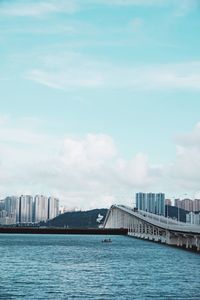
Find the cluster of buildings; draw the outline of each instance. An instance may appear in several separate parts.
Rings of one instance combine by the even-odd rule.
[[[186,199],[181,200],[179,199],[175,199],[174,202],[174,206],[178,208],[184,209],[185,210],[189,212],[186,215],[186,222],[195,225],[200,225],[200,199],[194,199],[194,200],[186,198]]]
[[[140,193],[136,193],[136,208],[140,210],[146,211],[152,213],[160,215],[165,215],[165,194],[163,193],[146,193],[138,192]]]
[[[165,194],[163,193],[145,193],[139,192],[141,193],[136,193],[136,207],[137,209],[160,215],[165,215],[165,206],[172,206],[177,209],[181,209],[185,210],[186,218],[186,222],[195,225],[200,225],[200,199],[194,199],[194,200],[186,198],[181,200],[179,199],[175,199],[174,201],[174,205],[172,205],[172,200],[170,199],[165,199]]]
[[[21,223],[25,224],[32,223],[38,223],[42,221],[46,221],[55,218],[59,213],[59,200],[54,197],[48,197],[41,195],[36,195],[34,198],[30,195],[23,195],[19,197],[15,196],[10,196],[0,201],[0,224],[3,225],[19,224]]]
[[[200,212],[197,213],[193,212],[188,212],[190,213],[186,214],[186,222],[194,225],[200,225]]]
[[[174,202],[174,206],[179,207],[177,208],[181,208],[190,212],[199,212],[200,210],[200,199],[194,199],[194,200],[186,198],[186,199],[181,200],[179,199],[175,199]]]

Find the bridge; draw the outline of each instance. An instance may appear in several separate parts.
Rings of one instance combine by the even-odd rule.
[[[107,214],[103,224],[104,228],[123,228],[128,230],[128,235],[130,236],[165,244],[180,247],[197,251],[200,251],[200,226],[192,225],[167,218],[163,216],[157,215],[143,211],[139,210],[137,211],[130,207],[122,205],[112,205]]]

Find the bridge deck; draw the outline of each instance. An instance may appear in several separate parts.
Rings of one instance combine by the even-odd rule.
[[[135,211],[131,208],[123,205],[112,205],[107,214],[104,223],[104,228],[123,228],[128,229],[128,235],[139,238],[167,244],[194,250],[196,251],[200,251],[200,226],[194,226],[186,223],[180,222],[163,217],[165,216],[160,216],[146,212],[142,211]]]
[[[116,207],[127,213],[136,217],[152,225],[154,225],[162,229],[167,229],[171,231],[182,232],[196,234],[200,234],[200,226],[195,226],[185,223],[172,220],[163,216],[159,216],[154,214],[142,211],[134,212],[131,208],[121,205],[115,205],[115,207]]]

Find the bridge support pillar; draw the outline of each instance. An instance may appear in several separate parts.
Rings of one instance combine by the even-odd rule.
[[[186,249],[188,249],[189,245],[189,241],[187,237],[186,239]]]
[[[196,238],[196,243],[197,251],[200,251],[200,238]]]
[[[183,245],[183,240],[182,236],[179,235],[177,238],[177,247],[182,247]]]
[[[192,248],[192,243],[191,238],[187,237],[186,240],[186,249],[191,248]]]

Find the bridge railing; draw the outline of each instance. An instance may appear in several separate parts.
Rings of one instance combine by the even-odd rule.
[[[186,226],[189,224],[186,224],[186,223],[175,220],[168,217],[168,218],[162,215],[158,215],[151,213],[139,210],[138,213],[140,213],[142,215],[155,220],[165,224],[169,224],[182,226]]]

